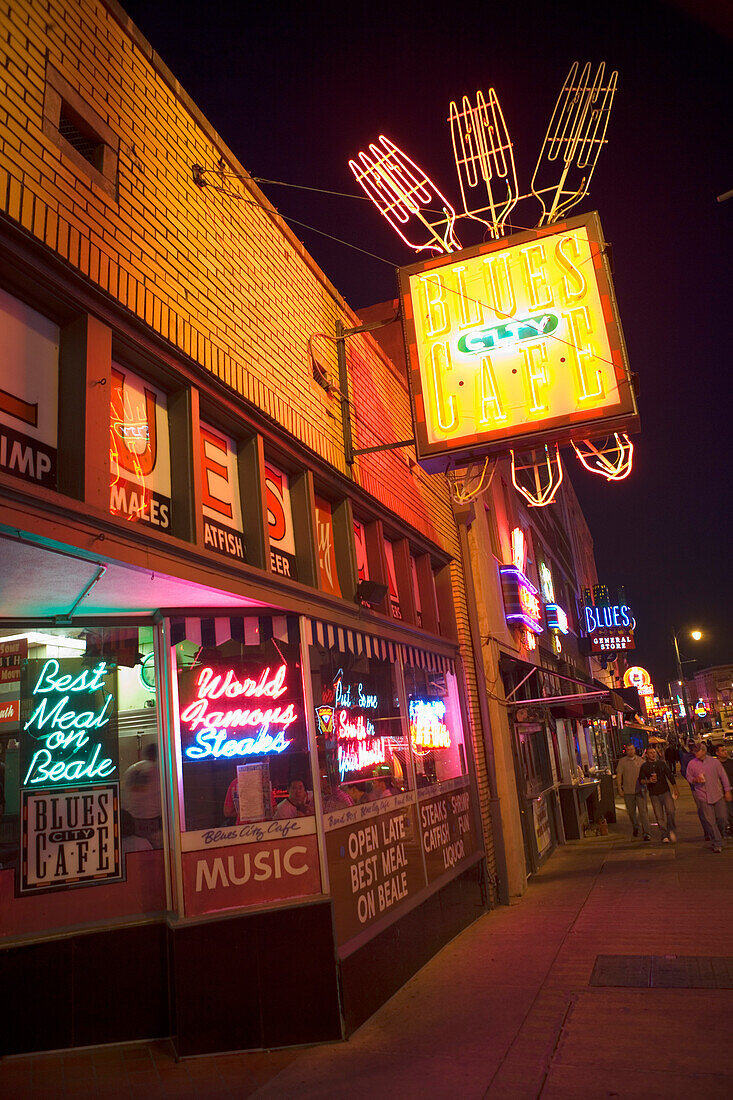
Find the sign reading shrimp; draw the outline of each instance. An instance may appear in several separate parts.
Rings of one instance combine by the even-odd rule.
[[[399,272],[418,455],[421,464],[430,471],[445,469],[459,454],[463,460],[520,447],[526,451],[547,442],[563,442],[638,428],[638,417],[600,223],[595,213],[410,265]]]

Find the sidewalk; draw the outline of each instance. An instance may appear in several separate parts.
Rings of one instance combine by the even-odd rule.
[[[733,840],[719,856],[705,846],[688,786],[681,782],[676,845],[649,843],[631,839],[624,812],[608,837],[587,839],[558,849],[518,902],[485,915],[445,948],[346,1043],[278,1052],[212,1057],[176,1064],[165,1042],[70,1053],[8,1059],[0,1064],[0,1094],[15,1097],[159,1097],[356,1098],[503,1098],[722,1097],[733,1093],[733,1043],[725,1026],[733,1000]],[[635,956],[604,985],[590,984],[598,956]],[[693,971],[675,956],[698,956]]]

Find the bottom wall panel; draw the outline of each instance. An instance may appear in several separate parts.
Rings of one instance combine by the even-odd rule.
[[[347,1036],[355,1030],[413,976],[441,948],[485,911],[482,883],[482,862],[479,862],[448,883],[440,890],[340,963],[343,1010]]]
[[[36,944],[11,946],[0,950],[0,989],[7,991],[0,1008],[0,1056],[48,1050],[167,1037],[172,1037],[179,1058],[225,1051],[264,1049],[341,1040],[369,1017],[445,944],[485,911],[479,862],[337,965],[330,901],[184,924],[160,922],[66,936]]]

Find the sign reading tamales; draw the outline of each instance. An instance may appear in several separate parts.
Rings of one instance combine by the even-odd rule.
[[[425,468],[432,471],[488,454],[598,436],[638,429],[638,417],[598,215],[591,214],[402,268],[399,275],[418,458]]]

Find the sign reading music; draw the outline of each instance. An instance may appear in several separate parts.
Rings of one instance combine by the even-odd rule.
[[[598,215],[591,214],[401,268],[400,286],[419,462],[430,471],[445,469],[451,458],[477,456],[521,446],[525,451],[546,441],[562,442],[637,428],[638,418]]]
[[[233,660],[226,662],[211,662],[182,670],[179,677],[179,710],[182,750],[187,760],[227,759],[284,753],[289,750],[302,752],[307,745],[300,668],[283,663],[277,666],[251,659]]]

